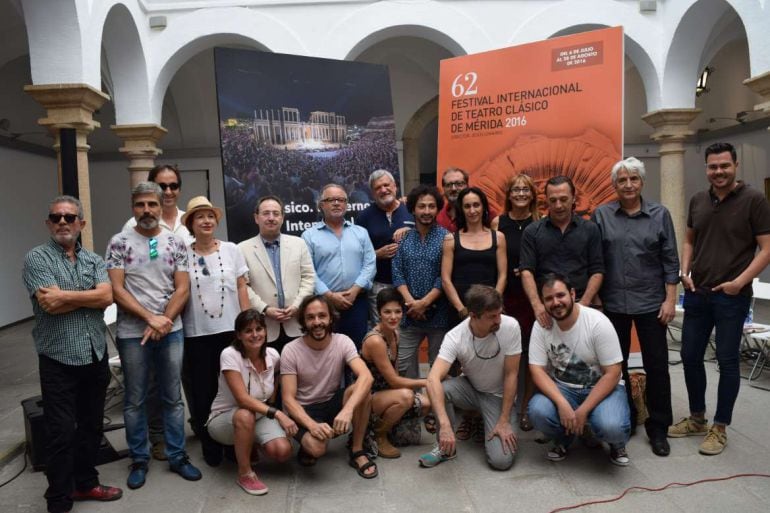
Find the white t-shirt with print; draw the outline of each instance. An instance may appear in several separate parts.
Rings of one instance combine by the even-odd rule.
[[[499,329],[483,338],[474,337],[470,329],[470,319],[466,319],[446,334],[440,348],[438,357],[450,364],[458,360],[462,367],[462,371],[477,391],[493,394],[501,397],[503,393],[504,371],[504,356],[515,356],[522,352],[520,327],[518,321],[513,317],[502,315]]]
[[[623,359],[618,337],[609,319],[598,310],[576,304],[574,308],[578,308],[578,319],[568,331],[562,331],[554,321],[551,329],[546,329],[535,322],[531,336],[529,352],[529,363],[546,367],[551,377],[568,385],[585,386],[593,386],[603,375],[601,367],[621,363]]]
[[[182,240],[164,228],[156,237],[146,237],[132,229],[120,233],[112,237],[108,244],[105,258],[107,269],[123,269],[125,274],[124,287],[144,308],[156,315],[162,315],[175,289],[174,274],[178,271],[187,272],[187,250]],[[117,322],[117,336],[121,338],[141,338],[147,325],[145,321],[119,308]],[[157,241],[157,257],[151,259],[149,246],[152,238]],[[174,320],[172,332],[182,328],[181,316]]]

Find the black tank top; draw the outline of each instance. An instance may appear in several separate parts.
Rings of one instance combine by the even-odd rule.
[[[496,287],[498,273],[496,253],[497,249],[497,239],[495,231],[491,231],[492,244],[490,248],[482,250],[475,250],[466,248],[461,245],[459,233],[454,233],[454,258],[452,274],[452,282],[463,303],[465,294],[472,284],[481,284]]]

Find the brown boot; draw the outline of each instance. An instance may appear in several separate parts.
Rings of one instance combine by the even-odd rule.
[[[378,448],[378,456],[385,458],[398,458],[402,455],[399,450],[391,444],[388,438],[388,434],[393,424],[381,420],[375,425],[374,430],[375,436]]]

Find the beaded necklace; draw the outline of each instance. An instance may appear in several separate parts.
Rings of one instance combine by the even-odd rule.
[[[193,264],[196,293],[201,305],[203,312],[212,319],[223,317],[224,308],[225,290],[225,285],[224,270],[220,252],[220,246],[217,244],[216,254],[220,270],[220,311],[218,315],[209,313],[203,300],[200,287],[198,273],[198,267],[201,266],[201,274],[205,276],[210,275],[204,256],[200,256],[195,253],[195,242],[191,246],[193,253]]]

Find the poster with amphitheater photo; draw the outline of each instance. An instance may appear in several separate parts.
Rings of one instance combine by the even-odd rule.
[[[370,203],[368,176],[376,169],[388,169],[400,183],[389,75],[386,66],[236,49],[216,48],[215,63],[222,160],[229,241],[239,242],[257,234],[252,214],[255,203],[261,196],[273,194],[285,202],[284,232],[298,236],[318,219],[317,202],[322,186],[332,182],[342,185],[348,193],[350,219]]]
[[[610,177],[610,168],[621,158],[623,137],[623,29],[618,27],[582,33],[441,61],[440,74],[438,158],[439,182],[443,170],[454,165],[470,172],[470,184],[484,189],[496,211],[503,211],[506,184],[511,177],[523,172],[531,176],[538,187],[541,211],[545,212],[543,189],[546,179],[559,174],[573,178],[577,191],[577,214],[588,215],[599,205],[615,198]]]

